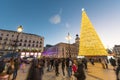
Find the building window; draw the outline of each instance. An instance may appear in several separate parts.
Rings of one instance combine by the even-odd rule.
[[[0,37],[0,40],[2,40],[2,37]]]
[[[24,41],[27,42],[27,40]]]
[[[1,33],[1,36],[3,36],[3,33]]]
[[[27,46],[30,47],[30,44]]]
[[[31,43],[31,40],[29,40],[29,43]]]
[[[40,45],[39,47],[41,48],[43,46]]]
[[[42,42],[39,43],[42,44]]]
[[[7,38],[3,39],[7,41],[9,39]]]
[[[34,47],[34,44],[31,46]]]
[[[26,44],[23,45],[26,46]]]
[[[38,45],[35,46],[38,47]]]
[[[22,42],[22,38],[20,41]]]
[[[20,43],[19,46],[22,46],[22,43]]]
[[[14,37],[14,35],[11,36]]]
[[[41,52],[41,50],[38,51]]]
[[[19,37],[18,34],[17,37]]]
[[[8,36],[9,36],[9,34],[5,35]]]
[[[35,43],[35,41],[32,42]]]
[[[8,43],[4,42],[4,46],[5,45]]]

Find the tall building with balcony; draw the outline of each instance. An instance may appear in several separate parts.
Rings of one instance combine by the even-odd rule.
[[[49,57],[61,58],[65,58],[69,57],[70,54],[72,58],[73,57],[77,57],[78,55],[78,53],[79,49],[78,51],[79,47],[79,41],[80,39],[78,35],[76,35],[75,42],[76,43],[70,44],[66,43],[62,43],[62,42],[48,48],[43,52],[43,55]]]
[[[20,52],[25,51],[33,52],[36,51],[42,52],[44,47],[44,37],[34,34],[26,33],[19,33],[15,31],[10,30],[6,30],[0,29],[0,51],[1,53],[10,52],[16,50]]]

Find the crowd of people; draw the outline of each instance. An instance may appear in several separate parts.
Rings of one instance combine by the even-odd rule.
[[[86,79],[86,75],[85,73],[88,69],[87,62],[88,64],[88,61],[94,66],[95,59],[93,58],[85,59],[87,58],[78,58],[80,59],[74,58],[39,58],[41,59],[34,58],[31,65],[29,72],[28,72],[29,74],[27,78],[27,80],[42,80],[42,77],[45,73],[45,69],[48,73],[49,72],[54,70],[55,72],[55,76],[59,76],[59,74],[63,74],[62,75],[64,79],[67,75],[67,77],[70,78],[73,76],[77,79],[75,80],[84,80]],[[17,74],[19,69],[21,69],[21,72],[24,73],[25,71],[25,65],[24,61],[23,61],[19,58],[12,58],[8,61],[7,62],[4,58],[1,62],[0,60],[0,80],[3,76],[6,77],[6,80],[16,80]],[[117,59],[113,58],[108,59],[103,57],[98,59],[98,62],[102,64],[101,65],[103,69],[107,69],[109,68],[108,66],[109,62],[113,67],[113,69],[116,73],[116,76],[117,80],[120,80],[120,58]],[[60,71],[61,69],[62,73],[60,73]]]
[[[55,73],[55,76],[59,76],[59,74],[62,74],[64,79],[67,75],[68,77],[69,78],[70,78],[74,75],[75,76],[77,80],[84,80],[86,79],[85,70],[86,69],[87,71],[87,61],[84,57],[84,59],[80,59],[64,58],[43,58],[41,59],[35,59],[34,58],[33,63],[32,65],[29,73],[30,73],[28,76],[27,80],[42,80],[42,76],[44,75],[44,71],[47,70],[47,72],[53,71],[54,69]],[[62,73],[60,73],[60,70],[62,70]],[[66,73],[67,71],[67,74]]]
[[[73,58],[59,58],[61,59],[57,58],[47,58],[37,59],[33,62],[37,63],[35,65],[37,66],[35,66],[39,71],[40,72],[36,74],[41,76],[38,76],[41,78],[39,79],[40,78],[36,79],[27,79],[30,80],[42,80],[42,76],[44,75],[44,71],[46,67],[48,69],[46,69],[49,73],[49,71],[53,71],[53,70],[55,71],[55,75],[58,76],[60,75],[58,74],[62,74],[62,75],[64,79],[67,75],[68,78],[72,78],[70,77],[73,76],[77,79],[75,80],[85,80],[86,78],[86,76],[85,71],[86,73],[88,69],[87,62],[88,64],[88,60],[94,67],[95,63],[96,62],[100,63],[103,69],[109,69],[108,64],[111,64],[113,67],[114,72],[115,70],[117,80],[120,80],[120,59],[110,58],[109,60],[105,57],[100,57],[102,58],[97,58],[97,60],[93,58],[86,59],[86,58],[79,59],[75,58],[77,59]],[[59,72],[63,71],[62,72],[62,73]]]
[[[25,68],[24,67],[25,63],[19,58],[12,58],[14,57],[10,58],[10,60],[4,59],[3,58],[0,62],[0,80],[16,80],[17,74],[19,69],[21,68],[21,71],[24,71]]]

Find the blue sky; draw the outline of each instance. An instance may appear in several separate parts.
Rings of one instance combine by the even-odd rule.
[[[119,38],[120,30],[119,32],[120,28],[120,0],[0,0],[0,29],[15,30],[16,30],[19,25],[22,25],[24,29],[24,32],[29,33],[36,34],[44,37],[45,39],[45,45],[48,44],[54,45],[60,42],[68,42],[65,40],[65,36],[66,38],[68,31],[72,37],[71,43],[73,43],[76,34],[80,34],[81,16],[82,12],[81,9],[84,8],[87,14],[95,28],[105,47],[107,48],[111,48],[116,44],[120,44],[120,36]]]

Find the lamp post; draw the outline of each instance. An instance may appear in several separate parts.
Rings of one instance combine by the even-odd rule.
[[[20,24],[20,26],[18,26],[17,31],[18,35],[17,33],[17,37],[15,41],[15,45],[14,47],[15,53],[17,51],[16,47],[17,48],[18,39],[20,34],[23,30],[23,28]]]
[[[69,57],[71,57],[70,46],[70,41],[72,38],[68,32],[68,36],[67,34],[66,39],[68,42],[68,51]]]

